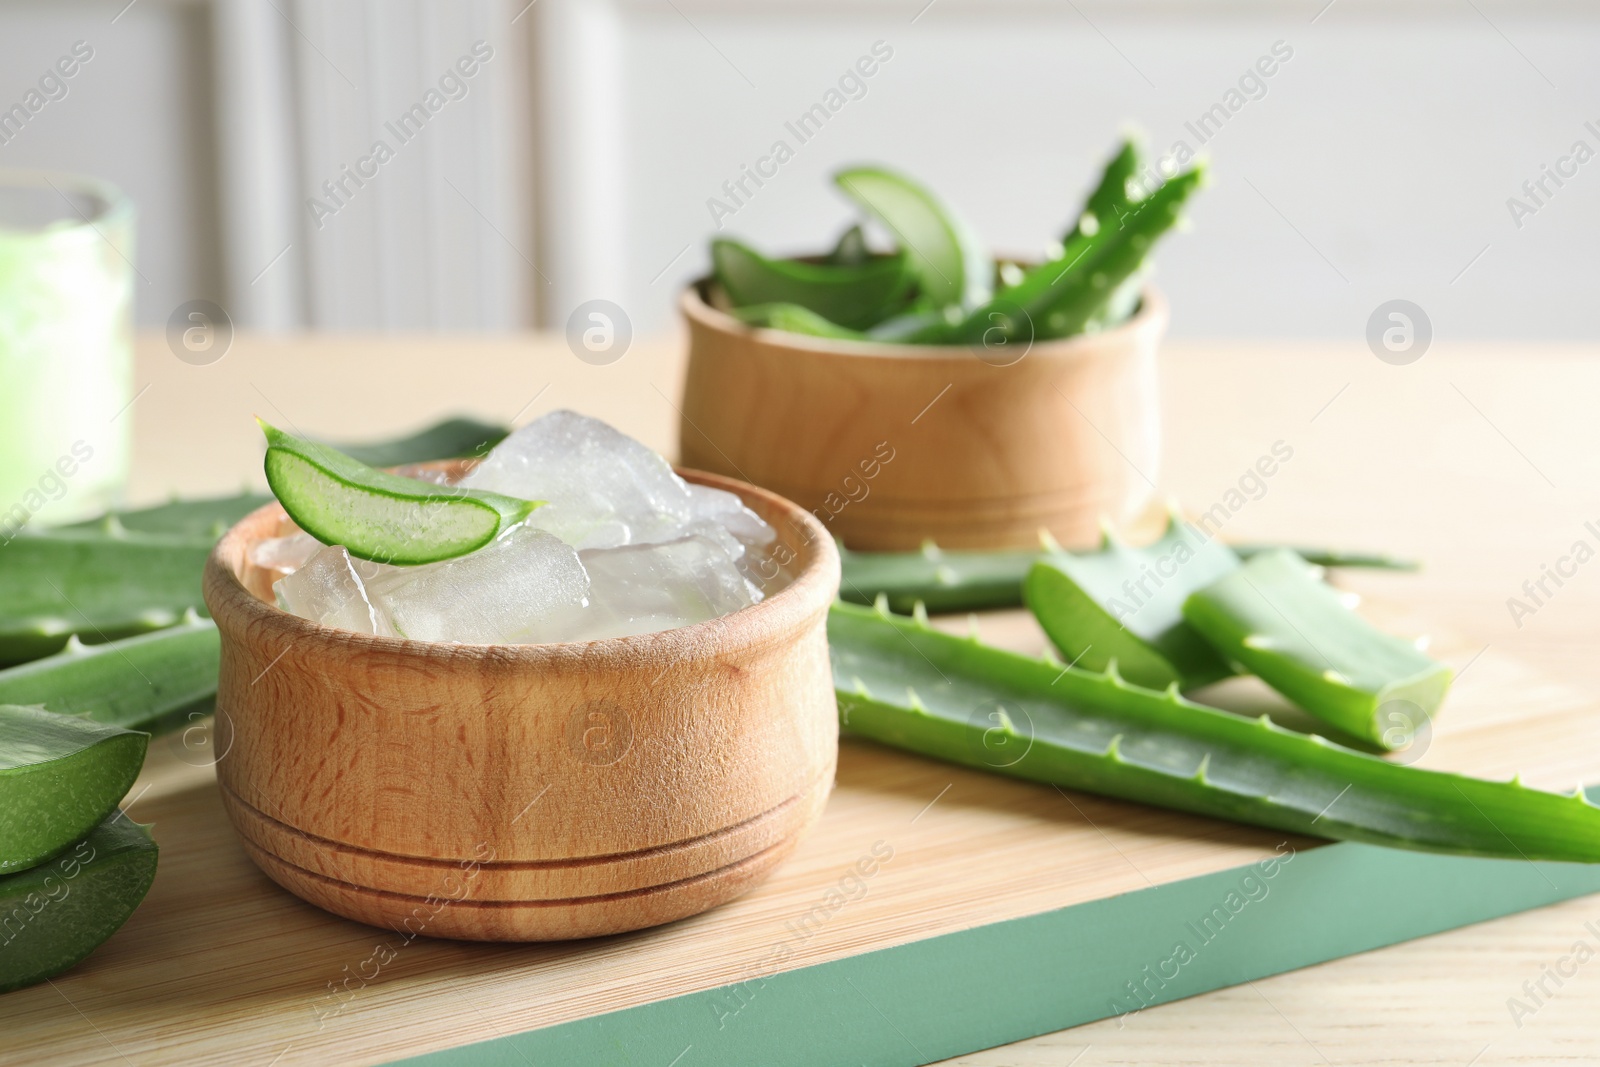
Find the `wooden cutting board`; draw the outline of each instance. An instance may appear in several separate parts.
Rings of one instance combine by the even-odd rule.
[[[462,1053],[458,1062],[522,1064],[897,1064],[923,1062],[1130,1009],[1129,981],[1166,1000],[1598,889],[1593,873],[1569,867],[1437,858],[1356,846],[1289,841],[1296,854],[1251,901],[1241,867],[1273,854],[1282,836],[977,774],[857,742],[843,745],[838,786],[816,834],[755,894],[673,927],[599,942],[539,947],[412,942],[324,915],[274,887],[250,865],[222,815],[203,734],[157,743],[130,807],[164,845],[153,893],[125,928],[82,966],[51,984],[0,997],[0,1061],[62,1063],[378,1063],[527,1034]],[[1156,482],[1200,512],[1223,500],[1275,439],[1293,444],[1295,460],[1228,519],[1225,537],[1383,549],[1426,559],[1422,575],[1349,577],[1389,606],[1363,609],[1398,632],[1435,634],[1435,651],[1464,671],[1422,763],[1560,788],[1600,780],[1595,701],[1600,579],[1585,571],[1522,625],[1508,619],[1506,601],[1600,516],[1600,427],[1591,416],[1600,370],[1592,349],[1453,345],[1441,340],[1422,362],[1400,369],[1378,362],[1363,345],[1169,345],[1162,356],[1168,447]],[[518,423],[559,406],[596,414],[670,453],[682,370],[677,342],[641,343],[618,363],[597,368],[574,358],[559,338],[240,338],[222,361],[199,368],[174,358],[158,335],[139,345],[133,494],[140,500],[261,484],[252,412],[313,433],[352,438],[409,429],[452,410]],[[1519,955],[1502,933],[1411,949],[1408,987],[1386,985],[1393,956],[1318,978],[1335,986],[1283,1006],[1323,1046],[1343,1057],[1439,1053],[1429,1040],[1481,1043],[1510,1031],[1504,999],[1583,931],[1573,907],[1517,920]],[[1224,993],[1149,1017],[1126,1033],[1166,1043],[1155,1059],[1205,1058],[1196,1040],[1219,1043],[1209,1062],[1289,1062],[1278,1035],[1318,1063],[1292,1026],[1248,992],[1245,1011]],[[1587,1048],[1593,1026],[1548,1009],[1517,1040],[1534,1058]],[[1179,939],[1237,889],[1247,904],[1160,989],[1154,984]],[[1024,615],[985,617],[990,640],[1035,653],[1043,641]],[[1249,682],[1215,695],[1242,709],[1276,704]],[[894,851],[860,887],[846,877],[881,842]],[[1065,1045],[1038,1062],[1069,1061],[1082,1047]]]
[[[280,890],[252,866],[223,816],[204,729],[158,742],[129,807],[134,818],[153,823],[163,852],[155,888],[127,927],[68,976],[0,1000],[8,1056],[57,1064],[192,1062],[207,1058],[238,1064],[382,1063],[436,1051],[427,1063],[806,1064],[918,1064],[1600,889],[1600,872],[1565,865],[1434,857],[1348,844],[1332,845],[975,773],[857,741],[843,744],[837,787],[818,830],[766,885],[720,910],[664,928],[585,943],[504,946],[412,940],[327,915]],[[1519,767],[1532,784],[1555,787],[1600,777],[1600,757],[1569,742],[1600,727],[1600,709],[1506,658],[1472,659],[1479,645],[1447,635],[1438,653],[1464,671],[1422,763],[1502,776]],[[984,636],[1022,651],[1038,651],[1044,639],[1023,612],[984,616]],[[1207,694],[1241,710],[1278,709],[1273,695],[1243,680]],[[1410,610],[1367,610],[1403,633],[1424,619]]]

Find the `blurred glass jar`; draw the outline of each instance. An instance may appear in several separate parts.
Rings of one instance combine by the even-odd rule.
[[[131,203],[114,187],[91,178],[0,170],[0,544],[23,530],[85,518],[118,503],[126,484],[130,449],[132,386],[132,297],[134,213]]]

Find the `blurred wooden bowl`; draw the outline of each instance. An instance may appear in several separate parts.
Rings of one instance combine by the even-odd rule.
[[[792,581],[757,605],[717,619],[664,632],[595,642],[540,645],[455,645],[376,637],[324,627],[280,610],[270,602],[270,577],[247,561],[251,544],[279,533],[289,521],[276,503],[248,515],[219,542],[205,569],[205,598],[222,635],[217,711],[217,772],[225,807],[250,856],[270,878],[309,902],[345,917],[411,934],[477,940],[551,940],[605,935],[663,923],[707,910],[751,888],[766,876],[817,819],[831,788],[836,763],[837,719],[825,634],[826,611],[837,590],[840,563],[833,542],[813,517],[776,495],[729,479],[685,471],[691,481],[733,491],[776,528]]]
[[[706,302],[703,284],[689,287],[681,301],[690,347],[680,429],[680,459],[685,465],[747,480],[775,491],[813,514],[850,549],[915,550],[928,538],[947,548],[1031,547],[1043,528],[1070,548],[1096,544],[1102,518],[1124,525],[1141,513],[1153,496],[1159,456],[1160,426],[1156,355],[1169,315],[1160,293],[1147,289],[1138,312],[1115,329],[1061,340],[1005,347],[918,346],[838,341],[746,326]]]

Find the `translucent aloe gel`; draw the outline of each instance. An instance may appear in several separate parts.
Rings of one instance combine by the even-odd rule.
[[[132,399],[131,303],[134,214],[130,203],[116,189],[95,180],[67,176],[0,171],[0,544],[24,530],[95,515],[116,502],[126,482],[132,413],[125,410]]]

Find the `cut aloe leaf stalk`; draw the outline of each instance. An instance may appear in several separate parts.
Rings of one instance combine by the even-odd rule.
[[[29,707],[0,704],[0,875],[18,872],[37,865],[80,838],[104,818],[126,794],[143,765],[149,735]]]
[[[122,533],[112,537],[90,531],[58,531],[47,534],[18,536],[0,551],[0,664],[25,662],[60,650],[74,633],[91,644],[172,626],[189,610],[204,610],[200,577],[211,546],[209,540],[183,540],[157,535]]]
[[[73,639],[57,654],[0,671],[0,704],[42,705],[47,711],[82,716],[104,725],[157,733],[180,712],[194,711],[216,692],[221,643],[214,623],[189,612],[180,624],[148,634],[97,645],[85,645]]]
[[[863,167],[839,171],[833,180],[841,190],[886,227],[908,257],[917,280],[920,300],[936,307],[953,304],[971,308],[989,300],[992,268],[989,259],[969,227],[924,187],[902,175],[879,168]]]
[[[422,564],[462,556],[486,545],[506,529],[524,520],[542,502],[521,500],[490,492],[438,485],[383,472],[329,447],[289,435],[262,422],[268,446],[265,462],[266,479],[287,513],[302,529],[327,545],[343,545],[352,557],[399,565]]]
[[[1018,606],[1022,604],[1022,579],[1040,554],[1039,550],[975,552],[945,552],[930,540],[916,553],[854,552],[840,547],[842,566],[841,599],[870,606],[879,595],[886,596],[891,610],[909,614],[918,601],[930,612],[954,612]]]
[[[1023,584],[1034,563],[1053,548],[1037,550],[946,551],[929,542],[918,552],[852,552],[840,546],[843,574],[840,597],[849,602],[871,605],[880,594],[886,595],[892,611],[908,614],[919,600],[931,613],[988,610],[1023,606]],[[1416,570],[1416,562],[1389,556],[1320,548],[1295,549],[1307,562],[1327,567]],[[1261,545],[1241,546],[1229,546],[1240,558],[1276,550],[1279,546]]]
[[[846,340],[866,340],[868,335],[835,324],[810,309],[791,303],[769,303],[737,308],[731,314],[746,325],[783,330],[804,335]]]
[[[251,492],[228,496],[193,499],[176,499],[167,503],[137,510],[114,512],[99,518],[45,532],[76,531],[115,537],[125,532],[170,537],[175,539],[214,542],[232,525],[257,508],[269,502],[271,497]]]
[[[1101,674],[1021,656],[928,628],[918,621],[844,603],[830,609],[828,632],[842,726],[852,733],[942,760],[1063,787],[1302,834],[1410,849],[1511,859],[1600,862],[1600,810],[1579,791],[1567,796],[1389,762],[1276,726],[1264,717],[1253,721],[1126,683],[1113,672]]]
[[[1105,226],[1114,225],[1130,208],[1136,197],[1129,185],[1139,172],[1141,158],[1138,144],[1129,137],[1121,145],[1105,166],[1096,188],[1087,199],[1084,212],[1063,239],[1063,248],[1069,248],[1074,241],[1092,237]]]
[[[1147,197],[1135,203],[1127,213],[1098,227],[1095,233],[1073,241],[1061,257],[1034,269],[1017,285],[975,311],[952,331],[951,342],[980,343],[998,327],[1012,340],[1055,338],[1078,334],[1141,266],[1157,239],[1178,223],[1182,206],[1204,179],[1204,167],[1199,167],[1173,177]]]
[[[1239,559],[1224,545],[1174,516],[1161,539],[1139,548],[1123,544],[1107,533],[1100,549],[1091,553],[1054,552],[1035,562],[1024,584],[1025,601],[1064,658],[1090,670],[1105,670],[1114,662],[1125,679],[1148,688],[1163,689],[1175,683],[1181,690],[1208,684],[1233,673],[1229,663],[1183,620],[1183,603],[1190,593],[1239,568]]]
[[[52,978],[76,965],[114,934],[125,923],[147,894],[157,872],[158,850],[146,828],[133,823],[118,813],[100,823],[83,839],[45,864],[0,880],[0,994]]]
[[[370,466],[382,468],[436,460],[482,456],[507,435],[508,431],[504,426],[482,422],[468,417],[457,416],[442,420],[410,435],[368,442],[335,443],[333,447],[353,458]]]
[[[1273,545],[1269,544],[1238,544],[1231,546],[1239,558],[1247,560],[1259,555],[1287,549],[1297,554],[1307,563],[1326,568],[1340,568],[1409,571],[1419,571],[1422,565],[1416,560],[1379,553],[1370,553],[1318,547]]]
[[[735,240],[719,239],[712,243],[712,257],[715,276],[736,306],[743,307],[765,304],[796,304],[839,326],[855,330],[871,325],[901,306],[914,280],[905,253],[873,258],[858,266],[838,266],[821,263],[769,259]]]
[[[1350,734],[1386,748],[1405,747],[1442,702],[1452,678],[1451,669],[1420,652],[1413,644],[1376,629],[1342,603],[1336,592],[1324,583],[1308,563],[1287,549],[1255,556],[1237,570],[1190,595],[1183,607],[1184,619],[1223,655],[1238,663],[1306,711]]]

